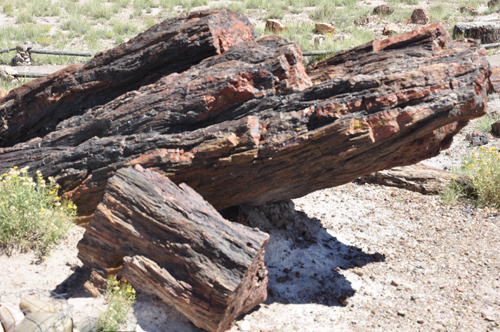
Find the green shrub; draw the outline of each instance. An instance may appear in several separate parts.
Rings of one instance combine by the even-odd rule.
[[[124,321],[136,298],[136,291],[128,282],[116,280],[116,276],[110,276],[107,281],[107,291],[106,298],[109,303],[108,309],[97,320],[96,325],[97,331],[117,331]]]
[[[61,202],[61,198],[57,196],[58,187],[53,178],[49,178],[48,184],[43,178],[42,174],[38,171],[35,182],[28,174],[27,167],[20,170],[15,167],[8,172],[2,175],[0,183],[0,245],[8,250],[16,248],[25,251],[30,249],[40,254],[44,254],[63,237],[73,224],[76,216],[76,206],[70,201]]]
[[[490,148],[479,147],[479,151],[463,158],[461,168],[454,171],[467,177],[467,184],[468,188],[455,182],[443,195],[443,201],[453,204],[461,197],[467,197],[475,199],[478,206],[487,206],[500,207],[500,155],[494,147]]]
[[[491,125],[496,122],[500,120],[500,115],[496,114],[488,114],[484,116],[477,119],[472,125],[472,129],[475,130],[480,131],[484,133],[491,133]]]

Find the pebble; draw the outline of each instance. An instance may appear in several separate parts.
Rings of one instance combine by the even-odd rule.
[[[251,326],[249,322],[245,320],[241,322],[239,322],[238,327],[239,330],[242,331],[249,331],[251,330]]]
[[[407,314],[406,311],[400,310],[396,313],[400,316],[404,316],[403,317]]]

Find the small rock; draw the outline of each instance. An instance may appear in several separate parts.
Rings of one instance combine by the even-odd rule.
[[[390,284],[393,286],[397,286],[395,287],[399,286],[399,283],[394,280],[392,280]]]
[[[402,310],[400,310],[396,313],[400,316],[404,316],[403,317],[406,315],[406,311]]]
[[[420,324],[424,324],[424,320],[419,319],[418,321],[417,319],[417,323]]]
[[[352,273],[354,273],[359,276],[361,277],[365,274],[364,273],[362,270],[356,269],[352,271],[354,272]]]
[[[375,16],[369,16],[365,17],[354,20],[354,24],[359,26],[360,25],[366,25],[370,23],[371,22],[375,21],[378,18]]]
[[[279,283],[283,283],[287,281],[287,278],[282,276],[283,277],[278,277],[277,280]]]
[[[301,277],[300,271],[299,273],[298,270],[295,274],[296,277],[299,278]]]
[[[404,294],[400,297],[405,300],[409,300],[410,298],[410,296],[406,294]]]
[[[489,143],[489,140],[494,139],[494,138],[491,134],[487,133],[483,133],[479,131],[472,131],[474,132],[467,133],[466,136],[466,140],[470,142],[473,146],[480,146],[485,145]]]
[[[399,33],[399,27],[395,24],[388,24],[384,26],[383,31],[383,35],[388,35],[386,36],[395,35]],[[392,194],[391,195],[392,197]]]
[[[458,292],[464,292],[464,290],[462,286],[458,286],[457,289]]]
[[[493,135],[498,136],[500,136],[500,121],[498,121],[494,123],[491,126],[491,128]]]
[[[496,6],[500,4],[500,0],[489,0],[487,4],[488,8],[491,8]]]
[[[375,14],[384,15],[389,15],[393,13],[394,11],[395,10],[391,7],[386,5],[379,5],[373,9],[373,13]]]
[[[420,8],[418,8],[414,10],[411,16],[411,21],[413,22],[411,23],[424,25],[429,23],[430,21],[430,19],[427,13],[424,9]]]
[[[460,12],[463,14],[468,14],[474,16],[476,16],[480,14],[476,9],[470,6],[464,6],[460,8]]]
[[[283,24],[280,20],[274,19],[268,19],[266,22],[265,29],[266,31],[270,31],[274,33],[279,33],[282,31],[288,31],[288,27]]]
[[[317,33],[322,34],[333,34],[335,30],[335,29],[334,25],[326,23],[318,22],[319,23],[315,23],[315,29]]]
[[[244,320],[238,323],[238,330],[243,331],[249,331],[251,330],[251,326],[249,322],[245,320]]]
[[[324,36],[320,34],[318,35],[313,35],[313,43],[316,45],[322,45],[324,41]]]
[[[411,295],[411,297],[410,297],[412,301],[415,301],[419,299],[420,297],[417,295]]]

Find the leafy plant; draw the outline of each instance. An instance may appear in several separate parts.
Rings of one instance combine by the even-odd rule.
[[[474,130],[480,131],[484,133],[490,133],[492,132],[491,125],[496,122],[500,120],[500,114],[488,114],[484,116],[479,118],[473,123],[472,128]]]
[[[465,188],[463,184],[454,183],[443,195],[443,200],[448,203],[455,203],[459,197],[467,197],[475,199],[479,206],[487,206],[500,207],[500,155],[494,147],[489,148],[479,147],[478,152],[463,158],[461,168],[455,172],[465,176],[469,182],[466,184],[472,188]]]
[[[76,206],[70,201],[63,201],[57,196],[58,186],[53,178],[49,178],[48,183],[41,174],[38,170],[34,181],[28,174],[28,167],[19,170],[15,167],[2,175],[0,182],[0,246],[9,249],[17,248],[23,251],[31,249],[41,254],[48,252],[66,233],[73,224],[76,216]]]
[[[108,309],[97,319],[96,325],[97,331],[117,331],[124,321],[136,298],[136,291],[127,281],[121,280],[117,280],[115,276],[110,276],[107,281],[107,289],[106,298],[109,303]]]

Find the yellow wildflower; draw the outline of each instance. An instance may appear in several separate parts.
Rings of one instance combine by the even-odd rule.
[[[40,211],[43,212],[46,210],[43,208],[41,208]]]

